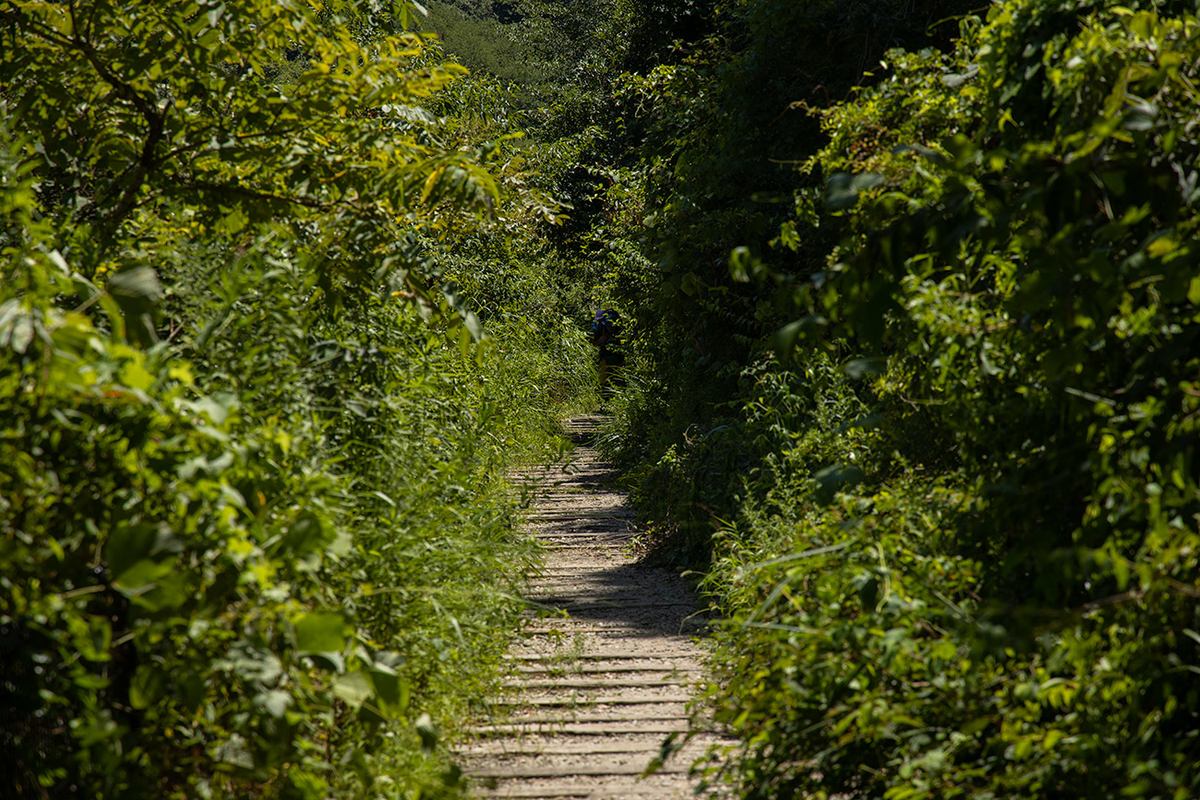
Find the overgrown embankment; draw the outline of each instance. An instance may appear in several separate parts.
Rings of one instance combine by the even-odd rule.
[[[1195,2],[1008,0],[960,20],[971,1],[527,0],[503,9],[470,0],[448,3],[511,35],[525,62],[504,80],[445,63],[437,46],[403,33],[412,7],[372,17],[345,3],[297,7],[246,0],[162,7],[12,2],[0,10],[0,251],[0,482],[3,642],[6,755],[22,793],[41,795],[454,793],[457,779],[438,756],[436,722],[477,694],[497,645],[483,633],[511,618],[507,587],[522,564],[495,475],[556,406],[590,392],[583,326],[598,304],[621,312],[628,367],[612,440],[657,531],[660,558],[704,566],[714,601],[725,613],[717,712],[745,742],[736,771],[747,797],[1190,796],[1200,791],[1198,407],[1197,87],[1200,44]],[[462,26],[464,55],[489,43]],[[484,68],[510,47],[474,54]]]
[[[1200,192],[1197,188],[1200,28],[1194,3],[1087,4],[1016,0],[959,22],[957,36],[935,49],[894,49],[839,103],[800,94],[824,137],[796,138],[787,163],[756,187],[725,167],[762,159],[719,132],[746,124],[765,138],[797,108],[767,107],[759,123],[727,112],[771,95],[733,67],[776,65],[780,81],[814,79],[821,68],[769,45],[784,39],[812,42],[821,13],[852,15],[849,9],[743,2],[720,40],[633,86],[655,105],[646,197],[656,198],[649,263],[617,277],[616,290],[638,317],[633,388],[614,440],[629,460],[642,508],[658,520],[661,557],[705,565],[712,599],[729,620],[721,636],[722,688],[712,696],[720,717],[745,740],[738,776],[748,797],[1186,797],[1200,791],[1200,634],[1200,466],[1195,453],[1200,425]]]
[[[469,236],[553,212],[501,162],[503,130],[464,121],[464,89],[431,99],[465,71],[440,62],[403,29],[407,4],[394,17],[360,14],[352,4],[286,5],[250,1],[209,5],[7,4],[0,14],[0,545],[0,767],[8,794],[27,798],[455,796],[462,788],[439,735],[492,688],[506,632],[516,623],[518,586],[533,554],[513,536],[514,506],[502,480],[509,462],[549,445],[551,417],[593,391],[584,333],[555,317],[526,337],[527,320],[501,295],[483,320],[465,310],[455,285],[481,266],[454,248]],[[555,289],[529,267],[521,274],[542,293],[522,300],[553,306]]]

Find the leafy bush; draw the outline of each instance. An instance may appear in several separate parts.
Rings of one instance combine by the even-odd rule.
[[[111,340],[80,315],[61,312],[27,292],[15,297],[6,289],[4,306],[4,552],[5,704],[10,712],[6,748],[17,760],[14,777],[22,794],[69,786],[93,796],[145,796],[225,789],[243,781],[272,781],[305,794],[318,794],[327,782],[314,762],[331,733],[335,701],[358,681],[357,705],[399,703],[399,694],[377,696],[369,677],[377,655],[353,646],[353,630],[321,572],[322,561],[347,544],[335,521],[333,477],[312,471],[313,442],[242,421],[235,396],[198,394],[188,364],[159,352],[147,354]],[[69,279],[47,260],[24,274],[44,287],[71,290]],[[395,674],[382,652],[379,669]]]
[[[432,267],[434,253],[491,216],[505,197],[520,214],[544,199],[515,181],[503,188],[481,165],[495,150],[461,139],[469,125],[441,123],[418,105],[462,70],[433,63],[383,17],[368,24],[346,9],[247,4],[108,12],[28,3],[4,9],[0,45],[0,149],[0,461],[0,645],[5,773],[21,797],[457,795],[463,787],[439,742],[494,680],[503,636],[516,617],[516,588],[533,554],[512,537],[514,504],[501,479],[505,464],[546,445],[547,419],[586,386],[587,362],[563,363],[556,348],[559,336],[578,350],[582,334],[557,325],[552,336],[505,350],[486,342],[478,320]],[[530,410],[516,391],[535,361],[564,391]],[[288,74],[268,69],[298,45],[307,53]],[[73,28],[72,10],[92,22]]]
[[[1200,695],[1196,694],[1199,494],[1196,467],[1196,228],[1194,71],[1200,42],[1190,5],[1165,10],[1027,1],[996,5],[985,20],[968,18],[953,52],[889,53],[889,77],[821,115],[831,141],[804,169],[829,177],[824,191],[802,187],[778,243],[798,249],[832,218],[846,234],[822,273],[798,288],[806,316],[774,339],[783,354],[824,345],[840,353],[875,428],[857,457],[862,483],[846,482],[846,450],[860,440],[854,426],[800,426],[797,450],[779,449],[788,461],[826,465],[750,491],[718,540],[710,586],[730,617],[720,654],[728,684],[714,696],[721,717],[746,738],[738,775],[747,796],[775,797],[814,792],[866,797],[1186,797],[1200,789]],[[949,452],[928,459],[929,444],[906,448],[900,431],[916,432]],[[749,259],[742,278],[771,267]]]
[[[1200,697],[1192,687],[1198,661],[1197,465],[1197,211],[1196,66],[1200,61],[1195,4],[1014,1],[933,29],[935,5],[763,3],[728,3],[716,34],[649,72],[627,78],[621,99],[645,136],[639,174],[624,187],[639,196],[649,232],[625,225],[646,259],[621,261],[611,287],[636,322],[634,374],[615,431],[641,507],[656,521],[661,555],[706,567],[714,604],[726,615],[712,697],[719,718],[743,738],[730,777],[746,796],[958,797],[1190,796],[1199,790]]]

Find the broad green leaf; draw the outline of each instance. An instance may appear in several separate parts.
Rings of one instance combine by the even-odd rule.
[[[333,693],[353,708],[358,708],[365,702],[373,697],[375,690],[369,675],[361,671],[354,671],[338,675],[334,679],[332,685]]]
[[[886,371],[888,360],[884,357],[865,357],[851,360],[843,367],[846,376],[852,380],[862,380],[869,377],[881,374]]]
[[[174,559],[155,560],[147,558],[135,563],[116,576],[113,581],[113,585],[120,593],[129,598],[137,597],[151,591],[158,586],[158,582],[171,573],[174,568]]]
[[[167,524],[141,521],[135,522],[123,521],[115,524],[104,545],[103,554],[110,573],[115,576],[120,576],[140,561],[151,557],[162,558],[181,552],[183,544]]]
[[[124,385],[136,390],[147,391],[154,385],[155,377],[145,367],[140,359],[129,359],[123,365],[121,371],[121,381]]]
[[[884,182],[884,176],[870,173],[853,175],[846,173],[838,173],[831,176],[827,182],[827,188],[825,196],[826,203],[832,210],[845,210],[857,204],[859,193],[877,187]]]
[[[290,693],[280,690],[271,690],[257,695],[254,700],[254,705],[266,711],[270,716],[281,719],[293,703],[293,698]]]
[[[810,315],[787,324],[776,331],[772,338],[772,342],[776,355],[782,362],[787,363],[792,359],[793,354],[802,335],[818,330],[828,322],[820,315]]]
[[[410,688],[407,682],[398,676],[395,672],[374,668],[369,672],[380,707],[385,710],[397,714],[404,713],[408,708],[410,697]]]
[[[348,628],[342,615],[330,612],[310,612],[299,616],[294,621],[297,648],[301,651],[317,653],[344,650]]]
[[[293,521],[283,539],[283,544],[292,555],[302,556],[320,549],[332,538],[319,517],[309,511],[301,511]]]
[[[160,664],[141,664],[135,671],[130,683],[129,696],[132,707],[136,709],[145,709],[150,707],[160,700],[167,693],[167,675]]]
[[[431,716],[427,713],[422,713],[414,723],[415,728],[421,740],[421,745],[423,749],[428,750],[435,748],[440,737],[439,732]]]
[[[213,750],[213,756],[217,761],[249,770],[255,767],[253,755],[244,737],[237,733],[232,733],[227,740],[218,743]]]
[[[842,465],[838,464],[826,467],[816,472],[813,477],[816,487],[814,495],[818,502],[822,504],[827,504],[832,501],[836,493],[860,483],[866,475],[860,467]]]
[[[163,289],[156,273],[150,266],[140,266],[124,270],[113,275],[107,280],[106,288],[120,303],[129,303],[131,308],[142,310],[148,310],[164,297]]]

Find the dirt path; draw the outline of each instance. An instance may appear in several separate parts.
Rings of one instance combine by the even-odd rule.
[[[542,608],[532,612],[523,636],[510,652],[512,678],[502,696],[494,699],[489,718],[475,728],[476,740],[459,751],[481,797],[525,798],[651,798],[659,800],[694,797],[698,779],[688,776],[689,765],[718,739],[708,733],[692,740],[683,750],[668,757],[658,773],[640,777],[672,733],[679,739],[688,728],[687,702],[702,675],[701,650],[691,639],[702,631],[703,622],[695,616],[696,599],[678,575],[668,569],[640,566],[626,551],[635,526],[623,493],[611,487],[612,471],[589,444],[599,419],[589,416],[569,422],[568,432],[578,445],[567,471],[529,471],[521,479],[539,486],[527,529],[549,546],[543,573],[532,583],[530,599]]]

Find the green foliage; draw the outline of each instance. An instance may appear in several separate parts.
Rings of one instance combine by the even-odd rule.
[[[396,222],[415,227],[448,220],[452,207],[471,212],[488,207],[498,191],[493,179],[465,152],[433,146],[422,133],[415,105],[463,72],[455,65],[414,68],[419,41],[407,34],[370,36],[333,5],[323,13],[306,3],[282,6],[248,0],[234,4],[189,4],[133,9],[102,3],[64,6],[39,2],[9,4],[2,13],[0,79],[7,111],[30,136],[46,208],[61,225],[56,234],[85,278],[122,266],[113,244],[136,231],[138,217],[158,217],[175,202],[190,203],[189,226],[231,236],[256,223],[286,219],[309,224],[315,247],[342,251],[326,263],[330,279],[374,274],[390,241],[398,238]],[[287,51],[302,48],[308,69],[289,85],[265,80]],[[409,17],[408,5],[396,4],[402,20]]]
[[[722,635],[718,716],[745,740],[736,771],[745,796],[966,797],[1188,797],[1200,790],[1200,695],[1195,691],[1200,492],[1197,488],[1197,302],[1196,75],[1200,30],[1193,8],[1080,6],[1026,0],[993,6],[986,20],[967,18],[951,51],[889,52],[885,77],[818,115],[829,142],[805,160],[773,247],[815,265],[796,273],[769,250],[735,249],[728,266],[759,308],[799,310],[771,339],[785,392],[765,392],[760,378],[717,407],[711,434],[689,437],[648,475],[670,471],[669,491],[643,484],[671,507],[711,497],[720,518],[708,586],[730,619]],[[705,325],[729,324],[715,268],[710,281],[692,284]],[[787,375],[821,362],[825,353],[842,363],[824,382],[797,384]],[[758,451],[760,404],[788,432]],[[791,410],[809,401],[826,411],[810,418]]]
[[[422,27],[436,33],[446,50],[475,73],[485,72],[508,84],[516,84],[524,105],[534,105],[533,93],[543,88],[548,76],[539,70],[535,61],[527,50],[507,32],[507,28],[493,12],[491,3],[477,4],[435,2],[428,4],[429,17],[421,21]]]
[[[1200,30],[1194,2],[1116,4],[1013,0],[953,23],[927,26],[966,6],[763,2],[726,3],[718,32],[671,61],[626,79],[619,99],[644,137],[640,170],[622,174],[649,231],[631,218],[597,227],[640,248],[645,258],[618,260],[609,289],[635,322],[633,376],[613,433],[641,508],[651,516],[659,557],[706,566],[713,600],[725,616],[712,697],[719,719],[743,739],[728,775],[747,797],[1189,797],[1200,791],[1199,629],[1198,347],[1197,84]]]
[[[737,394],[740,368],[753,359],[760,340],[788,321],[790,291],[823,266],[826,252],[838,242],[839,229],[833,220],[807,232],[800,248],[778,247],[780,226],[792,216],[797,164],[816,151],[823,141],[818,124],[806,111],[839,101],[890,46],[940,41],[951,27],[934,23],[968,6],[956,3],[803,3],[763,1],[718,4],[712,34],[679,49],[680,57],[626,78],[619,87],[625,126],[635,132],[642,164],[640,182],[631,182],[645,213],[621,234],[642,245],[658,269],[655,282],[618,276],[614,290],[634,311],[638,326],[655,331],[644,339],[644,358],[667,396],[668,414],[647,417],[664,423],[650,425],[650,445],[657,453],[681,444],[679,436],[693,425],[706,429],[722,423],[717,410]],[[772,279],[780,283],[778,297],[762,284]],[[738,267],[730,271],[730,251],[737,244]],[[819,185],[819,176],[803,176],[802,185]]]
[[[608,443],[625,465],[660,559],[707,568],[706,586],[723,614],[712,699],[718,719],[743,740],[727,776],[748,797],[1188,797],[1200,792],[1198,437],[1200,431],[1197,80],[1200,34],[1194,2],[1009,0],[957,21],[971,3],[596,0],[592,2],[435,3],[429,25],[444,42],[409,35],[411,7],[245,3],[158,8],[24,2],[0,10],[0,249],[0,563],[5,755],[20,794],[54,795],[75,784],[90,796],[455,795],[462,787],[438,748],[488,682],[528,554],[515,543],[500,473],[507,457],[544,453],[553,415],[597,399],[585,324],[600,303],[623,314],[628,373]]]
[[[984,118],[978,129],[935,143],[913,142],[926,150],[877,157],[888,180],[865,193],[852,224],[866,233],[834,263],[819,302],[866,346],[883,347],[905,379],[880,384],[884,393],[939,397],[941,422],[956,433],[966,464],[998,492],[1021,496],[1010,517],[999,512],[1007,503],[997,498],[990,541],[1004,556],[994,578],[1024,596],[1030,590],[1025,571],[1061,546],[1097,547],[1109,540],[1131,556],[1160,525],[1181,525],[1196,511],[1188,484],[1192,419],[1189,375],[1196,347],[1192,284],[1198,257],[1195,244],[1197,191],[1188,176],[1198,155],[1196,139],[1186,132],[1194,117],[1195,93],[1184,69],[1197,45],[1191,17],[1169,20],[1148,12],[1080,16],[1077,25],[1046,40],[1041,70],[1025,79],[1054,88],[1031,95],[997,77],[1013,75],[1016,46],[1008,43],[1012,10],[997,11],[977,36],[961,44],[959,64],[979,52],[977,76],[968,65],[956,74],[937,62],[924,86],[901,89],[892,81],[847,112],[880,121],[916,101],[936,110],[926,130],[965,129],[967,119]],[[957,116],[943,114],[936,98],[960,78],[977,86],[961,90]],[[1077,601],[1064,587],[1043,586],[1052,605]],[[1152,484],[1168,494],[1161,518]],[[1013,126],[1031,132],[1010,143]],[[896,309],[886,328],[878,311]],[[1050,516],[1030,517],[1032,507]]]
[[[36,294],[4,291],[4,604],[1,610],[6,642],[6,746],[19,792],[32,796],[56,786],[86,786],[93,797],[130,797],[228,789],[242,781],[269,781],[303,794],[318,793],[327,782],[312,762],[322,740],[328,739],[340,680],[367,676],[376,656],[352,646],[353,630],[340,613],[313,610],[337,605],[319,570],[340,536],[324,498],[332,496],[331,478],[308,470],[313,444],[243,420],[234,395],[196,393],[189,365],[160,352],[144,353],[105,337],[80,314],[57,311]],[[48,259],[32,250],[8,254],[32,283],[70,292],[70,278]],[[360,701],[380,702],[368,681]],[[317,661],[317,651],[331,651],[334,662]]]
[[[492,343],[453,285],[442,280],[448,247],[510,205],[509,225],[557,214],[557,205],[524,183],[499,131],[457,113],[470,93],[429,98],[461,72],[399,33],[410,9],[368,19],[353,8],[252,4],[150,8],[22,3],[0,10],[0,166],[0,565],[0,648],[4,775],[20,797],[456,796],[463,788],[442,744],[488,687],[518,607],[516,589],[534,554],[513,538],[513,503],[501,479],[505,465],[546,445],[548,419],[587,388],[581,332],[555,322],[539,341]],[[559,388],[534,403],[523,392],[531,373]],[[486,83],[475,96],[499,101]]]

